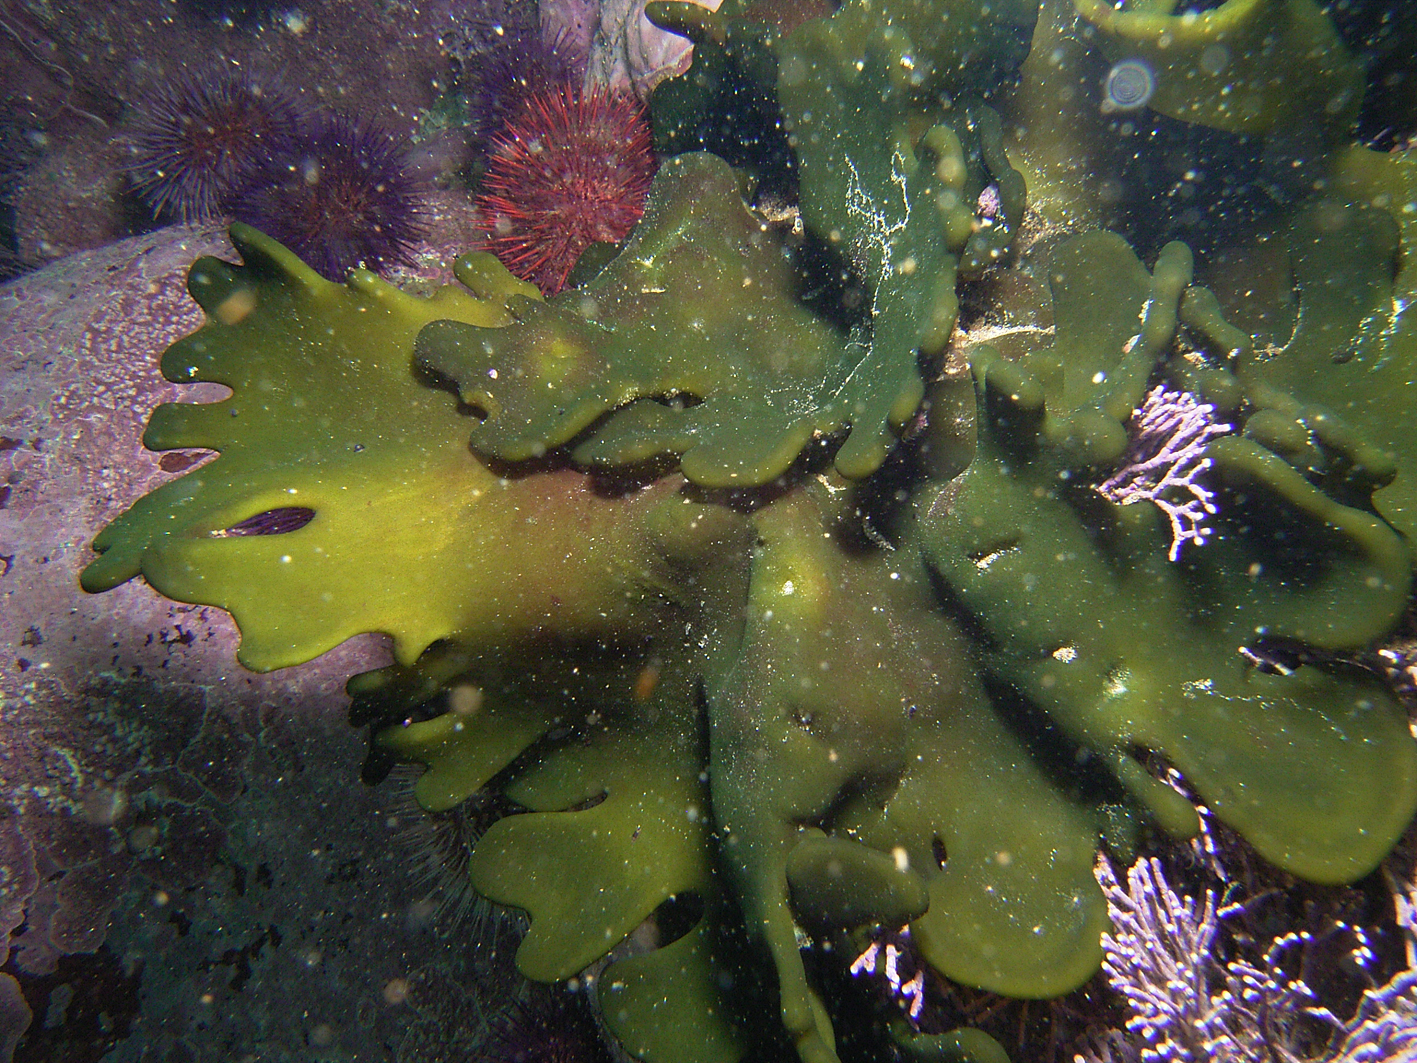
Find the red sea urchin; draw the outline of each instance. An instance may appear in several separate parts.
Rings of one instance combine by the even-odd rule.
[[[320,115],[311,136],[279,159],[232,203],[234,217],[265,232],[288,247],[324,277],[340,282],[357,265],[376,271],[408,259],[412,245],[424,234],[424,210],[417,179],[408,165],[404,143],[378,127],[341,115]]]
[[[581,253],[594,242],[618,243],[626,237],[640,217],[657,164],[652,150],[650,129],[641,105],[631,97],[598,90],[586,92],[569,86],[529,96],[493,143],[478,205],[483,227],[490,235],[489,249],[517,276],[535,283],[547,296],[561,290]]]
[[[127,170],[138,193],[157,216],[169,215],[189,221],[224,213],[231,197],[257,175],[272,157],[289,150],[299,134],[299,110],[279,88],[232,67],[218,66],[188,74],[155,90],[138,105],[140,114],[133,131],[132,158]]]

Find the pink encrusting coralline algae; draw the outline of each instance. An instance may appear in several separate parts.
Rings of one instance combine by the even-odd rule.
[[[1171,522],[1172,540],[1167,558],[1176,562],[1185,543],[1203,544],[1213,530],[1205,521],[1218,512],[1214,492],[1198,481],[1214,462],[1205,453],[1211,438],[1231,432],[1232,426],[1213,422],[1214,405],[1199,402],[1193,394],[1181,391],[1169,391],[1159,385],[1150,391],[1131,418],[1131,444],[1118,471],[1095,489],[1102,496],[1123,506],[1147,500],[1162,510]]]

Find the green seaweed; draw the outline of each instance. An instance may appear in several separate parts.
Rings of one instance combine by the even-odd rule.
[[[656,150],[665,156],[697,151],[711,151],[757,182],[767,182],[776,194],[785,194],[792,158],[780,124],[776,88],[777,74],[776,31],[762,23],[727,17],[727,3],[717,11],[679,0],[650,0],[645,13],[655,24],[694,41],[693,76],[667,79],[649,98]]]
[[[985,108],[941,107],[932,94],[966,70],[972,34],[988,33],[995,20],[1027,24],[1026,5],[998,5],[957,35],[941,31],[958,22],[963,12],[927,10],[927,4],[905,2],[889,5],[884,18],[867,5],[847,3],[830,18],[804,24],[779,43],[778,93],[800,173],[802,217],[808,228],[844,253],[871,290],[869,350],[860,371],[872,378],[902,381],[892,424],[905,409],[905,398],[923,396],[914,361],[941,357],[958,318],[957,274],[976,275],[1005,254],[1023,218],[1024,179],[1007,162],[998,118]],[[837,468],[853,478],[871,473],[884,458],[886,437],[849,439],[837,456]],[[975,200],[991,180],[998,182],[1002,207],[998,218],[979,222]]]
[[[489,826],[468,858],[475,890],[530,917],[516,962],[527,978],[592,980],[605,1026],[633,1057],[657,1063],[730,1063],[748,1056],[834,1063],[839,993],[854,945],[901,926],[931,975],[1016,997],[1055,997],[1095,972],[1107,913],[1092,871],[1100,844],[1129,853],[1158,829],[1183,838],[1197,830],[1196,807],[1160,776],[1165,767],[1273,864],[1319,882],[1351,882],[1376,866],[1417,808],[1417,749],[1391,693],[1351,660],[1390,632],[1410,599],[1417,454],[1411,437],[1417,176],[1412,157],[1341,145],[1357,96],[1354,63],[1310,0],[1234,0],[1191,19],[1161,0],[1107,9],[1081,0],[853,0],[782,37],[745,22],[745,4],[713,13],[656,3],[653,17],[695,39],[699,57],[655,102],[661,148],[713,145],[685,115],[748,93],[757,143],[737,163],[694,150],[664,161],[643,220],[622,250],[581,286],[546,301],[484,254],[460,259],[457,286],[417,300],[362,272],[335,286],[256,231],[232,228],[242,265],[200,259],[189,286],[210,320],[163,356],[169,380],[226,384],[228,400],[159,407],[145,437],[151,448],[207,447],[220,455],[143,499],[100,534],[83,586],[99,592],[140,574],[163,594],[232,611],[247,667],[269,670],[307,660],[364,630],[392,635],[396,664],[351,679],[352,719],[371,728],[370,777],[394,759],[423,765],[414,796],[432,811],[491,794],[513,810]],[[1107,64],[1126,53],[1150,57],[1161,78],[1153,106],[1178,122],[1284,137],[1320,117],[1328,179],[1302,202],[1276,204],[1214,261],[1172,241],[1141,260],[1125,236],[1100,229],[1118,204],[1107,188],[1134,147],[1098,103]],[[1112,503],[1093,490],[1126,457],[1142,397],[1159,382],[1202,393],[1236,429],[1207,446],[1220,503],[1214,538],[1172,562],[1160,512]],[[906,1059],[1000,1061],[1004,1049],[978,1029],[924,1035],[899,1016],[878,1031]],[[794,194],[801,225],[773,227],[744,198]],[[866,295],[860,308],[828,307],[819,293],[846,278]],[[1231,50],[1233,89],[1188,69],[1215,65],[1216,46]]]
[[[925,554],[969,610],[984,621],[996,645],[988,667],[1056,719],[1086,747],[1113,761],[1119,779],[1163,823],[1181,826],[1174,795],[1125,762],[1143,753],[1160,753],[1179,769],[1209,804],[1271,860],[1316,881],[1348,881],[1371,869],[1401,833],[1417,803],[1417,768],[1398,707],[1377,681],[1304,670],[1275,677],[1254,668],[1240,650],[1259,636],[1331,648],[1360,647],[1392,626],[1407,602],[1412,561],[1403,540],[1373,515],[1332,502],[1277,456],[1242,438],[1216,440],[1209,450],[1224,478],[1275,513],[1268,522],[1313,522],[1300,582],[1279,540],[1258,527],[1239,526],[1180,568],[1154,549],[1160,512],[1099,503],[1088,486],[1088,467],[1115,460],[1126,438],[1123,421],[1140,401],[1145,369],[1172,340],[1191,264],[1183,246],[1167,245],[1151,280],[1119,238],[1098,232],[1073,238],[1057,247],[1050,270],[1057,335],[1053,347],[1010,363],[986,345],[971,354],[985,416],[977,458],[957,481],[922,494]],[[1336,782],[1320,793],[1309,787],[1304,766],[1319,764]],[[1110,507],[1104,524],[1087,511]],[[1267,731],[1285,738],[1255,746]],[[1389,780],[1380,794],[1364,780]]]
[[[898,860],[929,894],[928,910],[910,926],[929,962],[959,981],[1017,995],[1054,995],[1084,980],[1097,962],[1096,937],[1104,916],[1091,877],[1092,826],[1062,799],[990,710],[985,693],[960,671],[954,633],[930,602],[927,577],[917,561],[884,556],[852,559],[823,534],[821,504],[804,497],[779,501],[755,519],[760,546],[752,569],[744,641],[730,671],[708,687],[714,811],[749,934],[761,937],[777,967],[783,1022],[806,1060],[830,1059],[830,1035],[801,963],[789,901],[790,867],[802,873],[822,865],[796,856],[797,847],[823,843],[801,834],[801,823],[830,823],[846,848],[850,837],[883,853],[904,852]],[[853,891],[879,922],[911,885],[877,873],[861,874]],[[831,814],[843,796],[874,775],[880,787]],[[863,860],[840,857],[860,872],[870,870]],[[935,846],[950,854],[942,868]]]
[[[1409,539],[1417,532],[1417,455],[1408,404],[1417,370],[1417,336],[1407,311],[1413,297],[1410,279],[1399,277],[1400,227],[1389,211],[1368,205],[1366,197],[1354,203],[1323,198],[1295,214],[1283,235],[1296,306],[1285,342],[1245,351],[1224,367],[1234,375],[1237,390],[1259,410],[1247,423],[1247,433],[1312,477],[1338,497],[1365,500]],[[1417,203],[1417,188],[1406,191],[1404,203]]]
[[[466,428],[451,399],[420,385],[406,354],[419,328],[435,318],[454,317],[491,324],[507,320],[503,306],[449,287],[427,300],[412,298],[361,270],[344,286],[325,281],[270,239],[240,224],[232,227],[232,240],[247,262],[241,269],[209,257],[193,265],[188,290],[209,314],[204,329],[168,348],[161,368],[171,381],[223,383],[236,394],[220,403],[163,405],[153,414],[143,441],[154,451],[198,446],[222,452],[217,460],[147,496],[101,534],[94,546],[103,555],[83,573],[85,589],[101,591],[140,574],[178,596],[195,596],[233,612],[242,631],[241,661],[262,671],[308,660],[363,630],[383,630],[393,635],[399,659],[413,661],[429,644],[462,625],[458,615],[478,599],[471,586],[421,580],[412,572],[441,558],[447,571],[460,545],[472,556],[477,545],[451,543],[446,532],[453,515],[504,489],[465,449]],[[277,538],[232,536],[226,530],[265,512],[290,507],[314,509],[316,518],[298,532]],[[295,617],[264,608],[267,595],[297,588],[305,601]],[[366,560],[375,554],[387,560],[376,572]],[[371,523],[369,513],[389,513],[393,520]]]
[[[1237,133],[1261,133],[1314,121],[1340,134],[1355,122],[1364,87],[1361,66],[1344,46],[1329,18],[1314,0],[1230,0],[1211,10],[1174,13],[1179,0],[1144,0],[1121,7],[1099,0],[1075,0],[1077,11],[1096,28],[1111,59],[1139,58],[1148,62],[1156,74],[1156,88],[1147,106],[1172,118]]]
[[[876,441],[900,430],[918,403],[923,389],[911,357],[896,373],[881,374],[869,355],[795,302],[792,270],[762,221],[744,207],[732,169],[715,156],[696,153],[673,158],[658,172],[644,217],[621,255],[584,288],[548,303],[515,297],[508,305],[519,327],[505,331],[442,321],[419,335],[419,363],[458,382],[461,400],[487,414],[472,434],[474,446],[509,462],[537,457],[586,433],[571,453],[579,463],[623,465],[673,453],[688,479],[707,486],[758,486],[787,470],[812,436],[851,426],[846,446],[855,455],[854,438],[868,438],[874,464],[851,472],[865,476],[883,461],[885,448]],[[673,334],[681,339],[666,350],[657,338]]]

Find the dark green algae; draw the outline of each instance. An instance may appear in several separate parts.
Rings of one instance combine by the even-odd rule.
[[[714,147],[683,114],[730,83],[755,101],[721,126],[780,114],[785,131],[741,129],[739,168],[689,149],[663,163],[642,225],[592,281],[547,301],[483,254],[459,262],[459,286],[415,299],[362,272],[335,286],[254,230],[233,228],[243,265],[200,259],[189,282],[210,321],[163,356],[168,378],[229,385],[224,402],[158,408],[144,440],[151,448],[209,447],[220,457],[150,494],[101,533],[83,585],[99,592],[140,574],[167,596],[229,609],[242,629],[241,662],[261,671],[306,661],[361,631],[389,633],[398,664],[351,680],[355,720],[372,724],[375,756],[425,764],[416,797],[434,811],[493,787],[521,810],[492,824],[470,857],[474,888],[531,916],[516,962],[529,978],[557,982],[611,956],[597,980],[605,1023],[633,1057],[672,1063],[798,1056],[811,1063],[837,1059],[828,994],[803,961],[804,942],[833,946],[842,970],[867,931],[905,925],[925,962],[957,982],[1023,998],[1063,994],[1094,973],[1107,912],[1091,871],[1100,843],[1128,855],[1157,829],[1184,838],[1198,829],[1194,807],[1152,773],[1163,764],[1272,863],[1319,883],[1352,882],[1377,866],[1417,806],[1417,758],[1403,713],[1379,681],[1341,662],[1391,632],[1411,593],[1417,340],[1407,308],[1416,285],[1417,160],[1349,144],[1362,73],[1310,0],[1233,0],[1200,15],[1172,16],[1170,4],[940,0],[854,2],[781,38],[737,18],[732,0],[717,15],[663,2],[651,14],[697,41],[696,65],[655,100],[661,143]],[[1155,64],[1161,133],[1277,136],[1303,122],[1320,137],[1318,187],[1259,213],[1205,260],[1173,241],[1140,261],[1109,189],[1136,145],[1099,103],[1107,63],[1134,54]],[[1221,505],[1215,540],[1169,563],[1166,521],[1151,506],[1114,506],[1092,491],[1125,452],[1130,413],[1158,381],[1199,392],[1240,430],[1211,444]],[[919,1059],[1003,1059],[978,1030],[925,1037],[895,1022],[880,1030]],[[745,204],[755,186],[796,180],[807,245]],[[248,518],[296,506],[315,515],[288,535],[231,535]],[[866,294],[853,315],[814,296],[821,261]],[[650,919],[661,947],[634,955],[623,943]],[[987,306],[959,329],[960,292]],[[976,206],[996,185],[999,209]]]

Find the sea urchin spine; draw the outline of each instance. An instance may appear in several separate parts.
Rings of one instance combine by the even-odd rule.
[[[529,96],[494,142],[478,205],[483,228],[490,234],[489,248],[515,275],[535,283],[547,296],[561,290],[581,253],[595,242],[620,243],[640,218],[656,165],[649,126],[642,107],[631,97],[599,90],[584,91],[568,86]]]
[[[331,280],[343,280],[351,268],[361,265],[376,272],[392,264],[408,261],[413,244],[424,235],[424,208],[417,178],[409,167],[404,143],[380,128],[342,115],[321,115],[310,138],[275,162],[267,172],[232,203],[234,217],[259,229],[286,245],[318,272]]]
[[[271,158],[289,150],[299,134],[299,109],[281,90],[232,67],[215,67],[189,74],[156,90],[139,105],[141,115],[134,127],[131,163],[126,167],[137,191],[157,216],[172,216],[188,221],[224,214],[231,198],[263,169]]]

